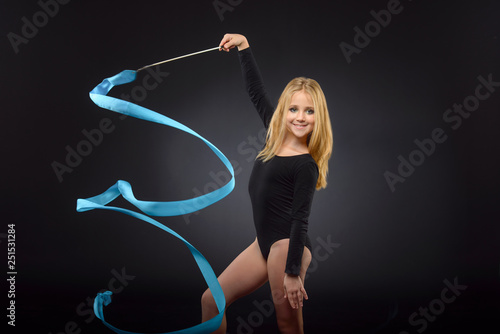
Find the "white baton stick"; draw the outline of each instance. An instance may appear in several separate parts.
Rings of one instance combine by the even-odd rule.
[[[216,47],[200,51],[185,55],[177,57],[159,62],[145,66],[137,70],[137,72],[147,68],[165,63],[184,58],[195,55],[207,52],[221,49],[221,47],[217,46],[219,47]]]

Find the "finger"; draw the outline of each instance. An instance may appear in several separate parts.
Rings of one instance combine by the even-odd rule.
[[[233,41],[233,36],[229,35],[228,36],[224,44],[223,45],[224,50],[228,52],[236,46],[235,43],[234,39]]]
[[[224,51],[228,52],[235,47],[234,43],[231,39],[231,41],[229,41],[225,44],[224,45],[223,47]]]
[[[308,296],[306,291],[305,288],[302,288],[301,290],[305,299],[308,300]]]
[[[288,299],[289,299],[289,303],[292,309],[296,309],[296,303],[295,299],[293,295],[290,295]]]
[[[222,37],[224,38],[220,41],[219,46],[219,48],[223,48],[223,46],[225,43],[225,37]]]
[[[301,291],[300,290],[297,294],[297,305],[301,307],[303,307],[303,295]]]
[[[229,42],[232,38],[229,34],[225,34],[222,39],[219,45],[219,47],[224,49],[225,50],[226,50],[224,46],[225,44]]]
[[[300,300],[299,295],[298,293],[294,293],[292,296],[292,303],[293,303],[292,307],[295,309],[297,309],[300,304]]]

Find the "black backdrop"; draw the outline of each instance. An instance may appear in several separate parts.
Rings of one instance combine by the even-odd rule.
[[[3,175],[1,245],[7,279],[8,224],[15,224],[15,288],[2,282],[3,311],[15,300],[15,327],[7,325],[9,318],[2,316],[9,332],[65,333],[109,333],[87,306],[97,292],[110,286],[117,292],[113,303],[104,309],[108,320],[119,328],[132,331],[163,332],[195,325],[200,319],[199,299],[206,285],[187,249],[176,239],[158,229],[127,216],[102,210],[76,213],[76,199],[100,194],[119,179],[129,180],[140,200],[175,200],[193,197],[225,182],[225,169],[202,142],[177,130],[118,115],[94,106],[87,93],[105,77],[161,60],[216,46],[225,32],[241,32],[248,37],[271,97],[276,101],[286,82],[300,74],[318,79],[326,95],[334,131],[334,150],[327,189],[317,192],[310,221],[310,234],[316,254],[305,285],[310,297],[304,308],[305,328],[308,333],[425,333],[484,332],[488,326],[498,330],[500,279],[499,226],[499,108],[500,104],[499,27],[500,4],[494,1],[240,1],[99,1],[43,1],[2,2],[2,137]],[[132,100],[184,123],[214,143],[234,162],[237,172],[235,189],[228,197],[195,215],[158,219],[193,243],[208,259],[217,274],[255,237],[247,188],[255,148],[261,145],[261,126],[243,87],[236,53],[213,52],[173,62],[141,75],[137,82],[111,91],[112,96],[130,95]],[[228,311],[228,333],[276,333],[274,314],[268,308],[270,290],[267,286],[235,303]],[[68,152],[78,149],[86,155],[67,162]],[[84,143],[89,133],[95,135],[91,147]]]

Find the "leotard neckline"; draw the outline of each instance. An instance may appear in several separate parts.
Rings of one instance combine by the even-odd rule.
[[[299,156],[310,155],[310,153],[304,153],[302,154],[293,155],[287,156],[283,156],[275,155],[275,157],[284,158],[299,157]]]

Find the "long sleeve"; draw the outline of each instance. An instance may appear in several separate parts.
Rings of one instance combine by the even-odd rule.
[[[266,128],[268,127],[272,116],[274,112],[274,108],[266,92],[260,72],[251,50],[250,47],[238,52],[241,68],[246,89],[252,102],[254,105]]]
[[[307,239],[308,221],[316,185],[319,173],[317,166],[314,162],[308,162],[299,168],[296,173],[295,177],[293,201],[292,207],[290,240],[285,272],[292,275],[299,275],[300,273],[303,250]]]

